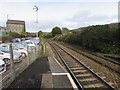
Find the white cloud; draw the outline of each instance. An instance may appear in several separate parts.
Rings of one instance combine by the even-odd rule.
[[[87,26],[93,24],[101,24],[108,23],[117,22],[117,18],[118,10],[117,3],[105,2],[98,2],[100,3],[93,2],[89,2],[69,3],[70,2],[66,3],[47,2],[36,2],[38,3],[30,2],[32,3],[24,2],[19,3],[17,2],[4,2],[0,3],[0,27],[1,25],[5,26],[7,14],[9,15],[9,19],[23,20],[27,21],[26,22],[27,31],[34,32],[40,30],[47,31],[51,31],[51,30],[54,26],[67,27],[70,29],[82,27],[80,26]],[[35,23],[35,12],[33,9],[34,5],[37,5],[39,8],[39,23],[37,26]],[[89,0],[85,0],[87,1]],[[106,1],[108,0],[104,0]]]
[[[118,20],[118,15],[116,15],[118,14],[114,15],[110,16],[112,15],[109,16],[104,14],[102,15],[98,15],[94,14],[89,11],[79,11],[81,12],[77,12],[73,17],[65,19],[68,20],[66,21],[73,23],[74,22],[75,24],[76,22],[75,27],[79,27],[78,28],[80,27],[92,25],[100,24],[104,24],[108,23],[117,22]]]
[[[37,31],[41,30],[44,31],[42,30],[49,32],[47,31],[51,31],[51,27],[52,28],[56,26],[60,26],[61,24],[61,22],[60,21],[52,20],[41,20],[41,22],[37,23],[34,21],[32,21],[26,22],[27,26],[30,30],[27,30],[31,32],[35,32],[35,29]]]

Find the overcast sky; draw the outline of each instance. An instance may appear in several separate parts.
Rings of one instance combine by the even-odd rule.
[[[26,27],[28,32],[35,32],[41,30],[44,32],[48,32],[52,30],[53,27],[58,26],[62,28],[62,27],[66,27],[70,29],[73,29],[85,26],[102,24],[106,24],[111,23],[118,22],[118,1],[120,0],[0,0],[0,26],[6,26],[7,16],[8,14],[8,19],[19,20],[25,20],[26,24]],[[36,17],[35,9],[34,11],[33,8],[35,5],[38,6],[39,9],[38,14],[38,19],[39,23],[35,23]]]

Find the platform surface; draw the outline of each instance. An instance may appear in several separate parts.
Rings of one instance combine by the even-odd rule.
[[[41,86],[46,86],[41,88],[48,88],[50,87],[47,87],[47,82],[50,83],[48,82],[51,82],[50,85],[48,85],[49,86],[51,87],[52,86],[54,88],[65,88],[70,90],[74,90],[75,89],[76,90],[77,87],[73,81],[73,80],[70,75],[70,74],[65,71],[65,70],[54,57],[48,57],[48,60],[51,73],[52,76],[51,79],[50,79],[49,75],[47,76],[48,75],[44,76],[42,76],[46,78],[42,78],[42,81],[48,81],[41,84],[45,84]],[[48,80],[52,80],[53,81],[50,81]]]

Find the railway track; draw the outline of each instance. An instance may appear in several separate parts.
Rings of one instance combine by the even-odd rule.
[[[63,45],[63,46],[68,48],[86,57],[89,58],[89,59],[94,61],[103,66],[108,68],[113,71],[119,74],[120,74],[119,67],[120,67],[120,63],[118,62],[112,61],[108,59],[94,54],[83,51],[79,51],[70,47],[70,46]],[[55,44],[57,45],[56,42]],[[91,55],[92,55],[92,56],[91,57]]]
[[[79,89],[83,90],[89,88],[105,88],[103,89],[108,88],[114,90],[115,88],[108,83],[108,82],[103,79],[88,67],[81,62],[81,61],[76,58],[71,54],[64,49],[53,43],[50,43],[48,42],[53,49],[54,49],[65,65],[72,77],[76,83]]]
[[[115,64],[120,65],[120,62],[119,61],[115,61],[115,59],[112,59],[106,56],[101,56],[97,54],[87,51],[83,50],[81,50],[81,51],[95,56],[105,60]],[[62,45],[66,46],[66,47],[71,49],[79,53],[81,53],[79,51],[72,47],[68,45],[62,44]]]

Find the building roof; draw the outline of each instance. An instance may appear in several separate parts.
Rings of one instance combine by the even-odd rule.
[[[7,22],[5,23],[10,24],[18,24],[25,25],[25,21],[17,20],[7,20]]]
[[[4,27],[0,26],[0,31],[2,29],[6,29],[6,27]]]

